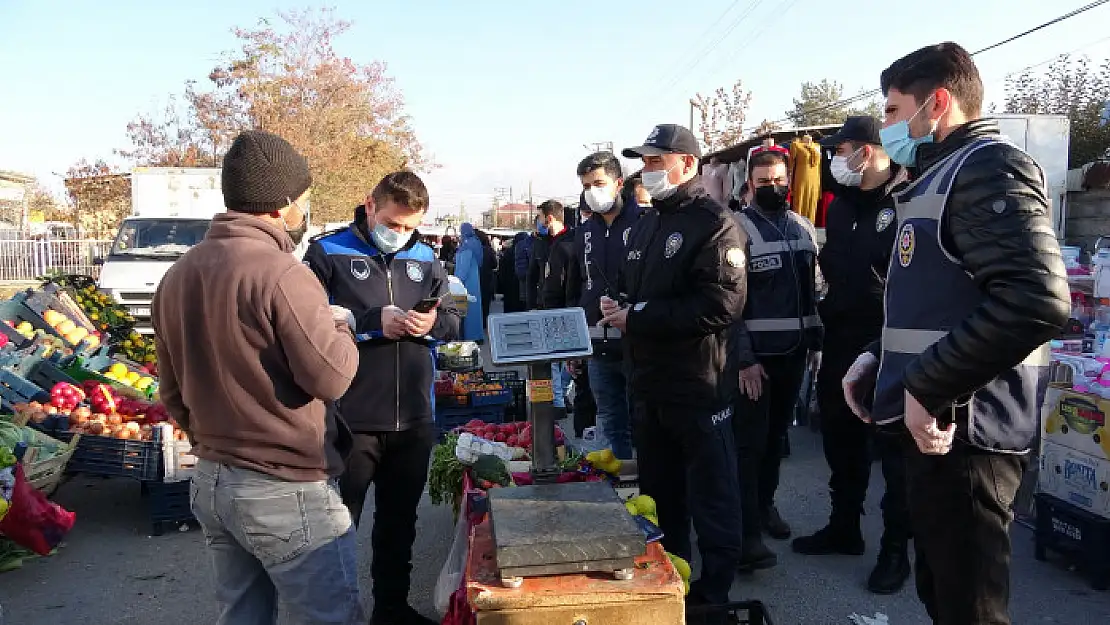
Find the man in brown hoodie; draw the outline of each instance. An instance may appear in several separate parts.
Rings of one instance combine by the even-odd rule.
[[[336,443],[350,440],[349,431],[324,405],[344,395],[355,374],[359,358],[345,314],[332,314],[324,291],[312,273],[290,254],[306,230],[311,178],[306,160],[280,137],[259,130],[239,134],[223,160],[222,188],[228,213],[216,216],[205,239],[176,262],[161,282],[151,307],[159,360],[162,401],[193,442],[199,461],[191,486],[192,509],[204,531],[215,571],[220,624],[276,623],[279,597],[298,622],[343,625],[366,622],[359,598],[354,528],[335,481],[344,463]]]

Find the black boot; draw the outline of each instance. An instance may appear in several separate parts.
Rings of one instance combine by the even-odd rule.
[[[781,517],[776,507],[772,505],[761,513],[761,518],[763,529],[770,537],[780,540],[785,540],[790,538],[792,532],[790,527]]]
[[[738,565],[739,572],[749,572],[772,568],[777,565],[777,555],[765,545],[760,535],[745,537],[743,542],[741,559]]]
[[[877,562],[868,579],[868,589],[875,594],[887,595],[896,593],[900,591],[909,577],[911,572],[907,546],[905,542],[897,543],[884,543],[880,551]]]
[[[865,544],[860,527],[860,520],[858,515],[853,518],[839,517],[835,514],[830,520],[829,524],[812,535],[798,538],[793,541],[792,548],[797,553],[805,555],[851,555],[856,556],[865,554]]]

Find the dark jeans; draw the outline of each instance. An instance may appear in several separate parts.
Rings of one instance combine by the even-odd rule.
[[[769,378],[763,381],[762,392],[758,401],[753,401],[741,392],[736,395],[733,426],[736,443],[745,536],[758,536],[761,531],[760,513],[774,504],[774,498],[779,482],[784,436],[792,422],[806,363],[806,351],[800,351],[790,355],[761,357],[760,362]]]
[[[736,521],[740,513],[739,492],[729,408],[719,411],[701,410],[682,405],[650,405],[635,401],[633,430],[636,441],[641,492],[655,498],[665,549],[691,562],[690,524],[692,519],[702,560],[702,576],[692,586],[691,595],[706,603],[726,603],[740,557],[742,540]]]
[[[340,481],[341,496],[357,526],[363,510],[368,489],[371,483],[375,484],[374,524],[371,537],[373,554],[371,568],[375,608],[401,607],[407,603],[412,565],[412,546],[416,536],[417,508],[426,482],[430,456],[436,437],[431,423],[401,432],[355,433],[353,449],[348,459],[346,469]]]
[[[597,422],[604,434],[607,441],[617,458],[628,459],[632,458],[632,437],[629,413],[629,386],[625,371],[625,362],[618,360],[593,358],[589,362],[588,369],[590,385],[596,404]]]
[[[878,456],[886,486],[882,501],[884,525],[884,544],[897,545],[905,543],[910,533],[906,485],[906,472],[901,437],[905,427],[900,424],[886,428],[877,428],[862,421],[850,410],[843,396],[842,380],[851,365],[874,337],[870,334],[841,330],[834,326],[826,326],[825,346],[821,368],[817,377],[817,396],[821,417],[821,431],[825,456],[830,470],[829,484],[832,502],[832,521],[857,524],[862,513],[870,479],[873,456]]]
[[[905,444],[915,549],[915,569],[918,595],[936,625],[1007,625],[1011,623],[1008,611],[1011,551],[1009,527],[1013,518],[1011,507],[1028,462],[1028,457],[986,452],[957,440],[952,450],[946,455],[927,455],[920,453],[907,433],[902,438]]]
[[[573,377],[576,390],[573,406],[573,425],[576,437],[581,438],[585,429],[595,425],[598,412],[598,408],[590,382],[589,365],[588,361],[582,360],[577,370],[578,374]]]

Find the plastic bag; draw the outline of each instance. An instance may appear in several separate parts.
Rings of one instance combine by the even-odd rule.
[[[22,464],[17,464],[15,468],[15,485],[10,509],[7,514],[0,522],[0,533],[10,538],[13,542],[42,556],[49,555],[74,525],[76,515],[52,502],[28,483],[25,477]]]
[[[460,514],[456,524],[454,540],[451,549],[439,574],[433,593],[433,602],[438,614],[442,617],[447,615],[452,603],[452,595],[461,588],[465,571],[469,545],[470,526],[466,514]]]

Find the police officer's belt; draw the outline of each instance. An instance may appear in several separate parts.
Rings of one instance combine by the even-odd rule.
[[[747,330],[757,332],[786,331],[797,331],[806,328],[822,327],[820,317],[816,315],[810,315],[801,319],[797,318],[782,318],[750,319],[744,320],[744,324]]]
[[[884,328],[882,334],[882,349],[886,351],[909,354],[921,354],[932,345],[947,335],[949,332],[914,329],[891,328]],[[1050,346],[1046,344],[1036,349],[1020,363],[1029,366],[1048,366],[1050,359]]]

